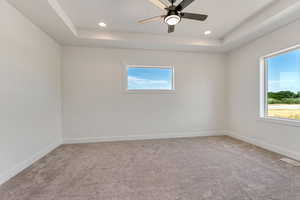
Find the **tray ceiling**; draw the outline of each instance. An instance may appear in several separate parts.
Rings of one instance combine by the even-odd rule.
[[[171,34],[167,34],[167,27],[164,23],[156,22],[145,24],[138,24],[137,21],[146,18],[163,14],[163,11],[151,4],[149,0],[90,0],[86,1],[80,0],[6,0],[19,10],[33,22],[63,45],[76,45],[108,47],[174,50],[193,51],[228,51],[278,28],[299,18],[300,18],[300,4],[299,0],[228,0],[224,1],[216,0],[196,0],[184,11],[189,12],[209,14],[208,20],[204,22],[200,22],[191,20],[184,20],[176,26],[176,32]],[[104,28],[98,26],[98,22],[105,22],[108,26]],[[213,31],[208,37],[203,34],[206,30]]]

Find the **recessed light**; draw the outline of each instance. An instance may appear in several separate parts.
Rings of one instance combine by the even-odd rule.
[[[204,32],[205,35],[209,35],[213,32],[209,30],[208,30]]]
[[[106,27],[107,25],[103,22],[101,22],[97,24],[101,27]]]

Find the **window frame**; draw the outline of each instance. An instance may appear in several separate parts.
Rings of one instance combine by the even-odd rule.
[[[264,56],[260,57],[260,81],[259,110],[259,119],[265,121],[273,123],[281,124],[291,126],[295,126],[300,127],[300,120],[294,119],[276,117],[272,117],[268,116],[268,66],[266,62],[266,59],[273,57],[292,51],[299,49],[300,49],[300,44],[287,48],[271,53],[268,54]]]
[[[126,92],[128,93],[135,94],[140,94],[138,93],[145,94],[171,94],[175,93],[175,67],[171,65],[170,66],[162,65],[131,65],[127,64],[126,66],[125,64],[124,81],[125,79],[124,87]],[[161,89],[142,89],[132,90],[128,89],[128,69],[130,68],[152,68],[167,69],[171,69],[172,71],[172,88],[171,90]]]

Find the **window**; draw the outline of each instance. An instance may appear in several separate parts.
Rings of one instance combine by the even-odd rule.
[[[261,59],[262,65],[262,73],[261,90],[262,90],[261,97],[261,113],[262,117],[277,119],[294,120],[300,120],[300,48],[298,47],[282,51],[265,57]]]
[[[130,91],[173,91],[174,89],[174,71],[173,67],[165,67],[159,66],[155,67],[149,66],[128,66],[127,69],[127,90]]]

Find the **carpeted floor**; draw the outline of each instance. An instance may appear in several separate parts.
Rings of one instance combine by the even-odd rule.
[[[266,151],[248,144],[226,137],[204,137],[200,138],[155,140],[70,145],[63,145],[0,187],[0,200],[6,200],[300,200],[300,169],[279,161],[280,155]]]

